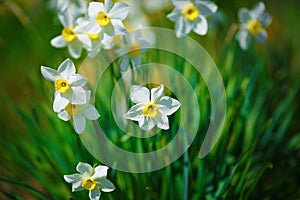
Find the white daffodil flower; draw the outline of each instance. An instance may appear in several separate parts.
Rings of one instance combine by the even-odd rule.
[[[105,0],[105,2],[104,3],[98,2],[90,2],[88,8],[88,16],[90,21],[91,31],[94,32],[102,34],[106,34],[110,36],[119,35],[123,34],[126,30],[122,22],[127,16],[129,11],[129,7],[126,3],[120,2],[115,3],[113,6],[112,1],[113,0]]]
[[[94,106],[90,104],[89,104],[91,93],[90,91],[86,91],[86,95],[87,103],[85,104],[74,104],[69,102],[64,109],[58,112],[58,117],[63,120],[67,121],[71,119],[71,117],[73,118],[74,126],[75,131],[79,134],[80,134],[84,131],[86,124],[86,119],[93,120],[97,120],[100,116],[98,112]]]
[[[188,34],[192,30],[196,33],[200,35],[204,35],[207,33],[208,27],[207,21],[205,17],[209,16],[213,14],[217,11],[217,6],[213,3],[209,1],[195,0],[194,3],[190,1],[177,0],[173,0],[173,5],[174,3],[175,9],[167,16],[172,22],[173,20],[176,24],[176,35],[177,37],[181,37]]]
[[[141,54],[145,52],[148,47],[150,47],[150,44],[146,41],[142,39],[141,30],[137,29],[131,33],[127,32],[124,38],[124,47],[122,47],[116,51],[122,58],[120,65],[120,67],[122,71],[126,71],[128,68],[131,62],[134,67],[139,66],[141,63]]]
[[[76,104],[85,104],[87,101],[85,90],[84,91],[83,87],[87,82],[87,78],[84,77],[78,74],[76,74],[76,70],[74,64],[70,59],[66,59],[63,63],[61,63],[57,70],[47,67],[41,65],[41,72],[44,78],[50,81],[54,82],[55,90],[55,97],[53,105],[53,111],[57,112],[66,107],[69,102]]]
[[[66,10],[66,9],[70,9],[73,16],[77,16],[84,15],[87,11],[88,1],[86,0],[52,0],[50,1],[50,5],[54,10],[55,8],[56,12],[60,13]]]
[[[137,103],[123,116],[126,118],[134,121],[138,121],[140,127],[144,130],[148,130],[152,129],[156,124],[158,128],[166,130],[169,129],[169,124],[167,116],[171,115],[180,108],[180,104],[177,100],[167,96],[163,96],[164,86],[162,85],[156,88],[151,88],[151,96],[148,88],[140,86],[133,85],[130,91],[130,97],[132,102]]]
[[[253,37],[259,41],[259,42],[263,43],[266,41],[267,37],[267,33],[265,29],[271,22],[272,18],[269,14],[264,12],[265,8],[265,4],[262,2],[258,2],[251,11],[245,8],[241,8],[238,14],[239,20],[241,24],[240,29],[237,33],[236,38],[237,39],[239,43],[241,48],[244,50],[248,49],[249,46]]]
[[[84,190],[88,190],[89,192],[89,196],[90,200],[99,200],[101,195],[101,191],[104,192],[112,192],[115,188],[114,184],[106,178],[107,176],[108,167],[106,166],[98,166],[94,168],[93,167],[86,163],[79,162],[76,168],[77,172],[79,172],[79,173],[68,175],[64,175],[64,178],[67,183],[72,183],[72,192]]]
[[[93,34],[88,34],[92,42],[92,48],[88,55],[89,57],[93,58],[100,52],[102,48],[105,49],[111,49],[114,45],[114,37],[104,34],[105,35]]]
[[[92,44],[90,39],[88,36],[88,24],[83,22],[77,25],[75,22],[75,19],[68,8],[63,13],[59,14],[59,19],[62,24],[64,28],[62,30],[61,35],[60,35],[56,37],[51,40],[51,45],[57,48],[62,48],[67,46],[69,52],[72,57],[76,58],[76,59],[80,57],[83,48],[88,49],[86,50],[91,50]]]

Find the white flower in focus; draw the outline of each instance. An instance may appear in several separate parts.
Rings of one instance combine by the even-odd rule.
[[[56,37],[51,40],[51,45],[57,48],[62,48],[67,46],[69,52],[72,57],[76,58],[76,59],[80,57],[83,48],[90,50],[92,45],[91,41],[87,34],[88,34],[88,24],[83,22],[77,25],[76,26],[75,19],[72,15],[70,10],[66,9],[63,13],[59,14],[59,19],[62,24],[64,28],[62,30],[61,35],[60,35]]]
[[[248,49],[249,46],[253,37],[259,41],[259,42],[263,43],[266,41],[267,37],[267,33],[265,29],[271,22],[272,18],[269,14],[264,12],[265,8],[265,4],[262,2],[258,2],[251,11],[245,8],[241,8],[238,14],[239,20],[241,24],[240,29],[237,33],[236,38],[237,39],[239,43],[241,48],[244,50]]]
[[[131,62],[134,67],[139,66],[141,63],[141,54],[145,52],[148,47],[150,47],[150,44],[146,41],[142,39],[141,30],[137,29],[134,31],[129,33],[128,31],[126,35],[125,34],[124,41],[124,47],[122,47],[116,51],[122,58],[120,65],[120,67],[122,71],[126,71],[128,68]]]
[[[75,104],[85,104],[87,101],[85,90],[84,91],[83,87],[87,82],[87,78],[84,77],[78,74],[76,74],[76,70],[74,64],[70,59],[66,59],[63,63],[61,63],[57,70],[47,67],[41,65],[41,72],[44,78],[50,81],[54,82],[55,90],[55,97],[53,105],[53,111],[57,112],[66,107],[70,101]]]
[[[195,0],[194,4],[190,1],[177,0],[173,0],[173,5],[174,3],[175,9],[167,16],[172,22],[173,20],[176,24],[176,35],[177,37],[181,37],[188,34],[192,30],[196,33],[200,35],[204,35],[206,34],[208,29],[208,25],[205,17],[209,16],[213,14],[217,11],[217,6],[213,3],[209,1]]]
[[[71,117],[73,118],[74,126],[75,131],[79,134],[80,134],[84,131],[86,124],[86,119],[93,120],[97,120],[100,116],[98,112],[94,106],[90,104],[89,104],[91,93],[90,91],[86,91],[87,104],[74,104],[69,102],[66,107],[62,110],[58,112],[58,117],[63,120],[67,121],[71,119]]]
[[[91,31],[94,32],[102,34],[106,34],[110,36],[118,35],[123,34],[126,30],[122,22],[127,16],[129,11],[129,7],[126,3],[120,2],[115,3],[113,6],[112,1],[113,0],[105,0],[105,2],[104,3],[98,2],[90,2],[88,8],[88,16],[90,21]]]
[[[161,85],[156,88],[151,88],[151,96],[148,88],[140,86],[133,85],[130,91],[130,97],[132,102],[137,103],[123,116],[127,119],[130,119],[134,121],[138,121],[140,127],[144,130],[148,130],[152,129],[156,124],[158,128],[166,130],[169,129],[169,124],[167,116],[171,115],[180,108],[180,104],[177,100],[167,96],[163,96],[164,85]]]
[[[101,195],[101,191],[104,192],[112,192],[115,188],[115,187],[111,181],[110,181],[106,178],[107,174],[108,168],[107,166],[98,166],[94,168],[88,164],[86,163],[79,162],[76,168],[76,169],[79,173],[68,175],[64,175],[65,182],[72,183],[72,192],[84,190],[84,189],[89,191],[89,196],[90,200],[99,200]]]

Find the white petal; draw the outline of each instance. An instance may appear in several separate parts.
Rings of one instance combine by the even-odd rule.
[[[139,123],[140,128],[144,130],[148,130],[152,129],[155,125],[154,119],[150,117],[145,117],[143,123]]]
[[[107,172],[109,168],[106,166],[97,166],[95,169],[94,173],[92,177],[92,178],[97,179],[105,178],[107,176]]]
[[[177,37],[181,37],[188,34],[191,31],[192,27],[184,17],[181,17],[178,22],[178,24],[177,22],[175,27],[176,31],[176,35]]]
[[[238,32],[236,36],[236,40],[237,39],[239,43],[241,48],[244,50],[248,49],[249,45],[250,45],[251,39],[249,34],[247,30],[242,30],[238,31]]]
[[[106,11],[110,10],[110,9],[112,6],[113,5],[112,0],[105,0],[104,6],[105,6]]]
[[[50,42],[53,47],[60,48],[65,47],[67,44],[65,40],[62,35],[60,35],[56,37],[51,40]]]
[[[267,38],[267,32],[263,29],[264,30],[260,30],[262,31],[257,35],[255,37],[259,42],[264,43],[266,42]]]
[[[68,80],[68,82],[71,86],[80,87],[78,86],[83,86],[87,83],[88,79],[85,77],[79,74],[74,74],[70,76]]]
[[[262,2],[258,2],[253,8],[250,12],[250,15],[252,19],[258,19],[259,16],[264,12],[265,8],[265,4]]]
[[[90,104],[84,108],[81,112],[87,119],[91,120],[95,120],[99,118],[100,116],[98,112],[94,106]]]
[[[76,70],[74,63],[68,58],[62,62],[58,68],[58,71],[61,75],[63,79],[68,80],[71,75],[75,74]]]
[[[132,106],[128,112],[124,115],[124,118],[129,119],[135,121],[139,121],[143,120],[144,116],[143,112],[144,106],[144,104],[135,104],[137,105]]]
[[[70,175],[64,175],[64,178],[66,182],[70,183],[77,182],[81,180],[82,176],[81,174],[72,174]]]
[[[89,3],[88,12],[88,16],[93,19],[95,19],[98,15],[99,12],[105,12],[106,14],[106,11],[104,7],[104,4],[99,2],[91,2]]]
[[[55,96],[53,104],[53,108],[54,112],[58,112],[65,108],[69,102],[69,100],[61,96],[61,93],[57,92]]]
[[[169,128],[169,124],[168,117],[166,115],[162,115],[160,119],[159,117],[157,124],[157,127],[161,129],[168,130]]]
[[[82,174],[86,172],[88,172],[90,175],[92,172],[92,166],[86,163],[80,162],[79,162],[76,167],[76,170]]]
[[[85,117],[81,114],[78,114],[73,116],[74,124],[74,128],[77,133],[80,134],[84,131],[86,125],[86,121]]]
[[[76,181],[78,182],[74,182],[72,185],[72,192],[84,190],[84,188],[82,186],[82,181]]]
[[[44,78],[47,80],[54,82],[60,77],[60,73],[58,71],[48,67],[42,66],[41,67],[41,72]]]
[[[115,188],[114,184],[112,182],[105,178],[101,178],[103,179],[97,180],[95,181],[99,184],[99,188],[102,190],[100,191],[107,192],[112,192]]]
[[[171,1],[173,2],[174,6],[178,9],[182,10],[186,8],[187,6],[192,5],[193,5],[191,2],[187,1],[182,1],[178,0],[180,1],[175,0]]]
[[[141,56],[138,56],[134,58],[131,58],[131,60],[133,64],[134,67],[139,67],[141,64]]]
[[[127,3],[120,2],[115,3],[114,5],[108,14],[108,16],[112,19],[118,19],[123,20],[127,17],[129,10],[129,5],[125,4]]]
[[[200,17],[200,21],[196,24],[194,25],[193,30],[200,35],[204,35],[206,34],[208,29],[208,25],[206,19],[202,16],[198,16]]]
[[[117,19],[111,19],[111,22],[114,28],[115,34],[120,35],[122,35],[127,31],[124,26],[121,20]]]
[[[171,21],[176,22],[177,22],[182,15],[180,11],[176,9],[174,9],[174,11],[167,15],[167,19],[168,17]]]
[[[179,108],[181,104],[177,100],[167,96],[165,96],[161,98],[157,104],[158,108],[159,106],[159,111],[164,115],[170,115],[177,111]]]
[[[101,195],[101,193],[98,187],[97,187],[94,189],[89,191],[89,196],[90,200],[99,200]]]
[[[148,88],[136,85],[133,85],[130,90],[130,98],[132,102],[137,103],[143,103],[145,104],[150,102],[150,93],[148,89]]]
[[[103,40],[101,42],[103,45],[104,49],[111,49],[114,45],[114,38],[110,36],[105,34]]]
[[[251,18],[249,12],[249,10],[245,8],[241,8],[240,10],[239,8],[238,15],[239,21],[244,24],[246,24]]]
[[[60,21],[64,27],[68,27],[72,28],[73,27],[74,17],[73,17],[70,9],[65,9],[62,13],[58,15],[58,17]]]
[[[82,42],[83,45],[86,50],[90,51],[92,48],[92,42],[90,38],[89,39],[88,35],[84,34],[77,34],[77,37],[80,42]]]
[[[82,87],[72,87],[72,91],[71,96],[68,96],[68,99],[72,102],[70,103],[77,104],[85,104],[87,103],[87,99],[86,92]],[[63,96],[65,95],[63,94],[62,94]]]
[[[81,56],[82,48],[82,47],[80,43],[75,41],[75,42],[68,43],[68,50],[70,54],[73,58],[77,59]]]
[[[126,55],[125,54],[122,58],[120,65],[120,67],[123,72],[127,70],[129,66],[129,57]]]
[[[207,1],[195,1],[195,3],[197,7],[198,8],[201,15],[207,17],[205,16],[209,16],[213,14],[217,11],[217,6],[213,2]]]
[[[261,23],[263,27],[265,27],[269,25],[271,23],[272,19],[271,15],[267,13],[262,13],[264,14],[260,15],[258,19]]]
[[[70,120],[71,116],[69,115],[67,111],[63,110],[58,112],[58,117],[63,120],[66,121]]]
[[[152,88],[151,91],[151,102],[155,102],[159,100],[163,95],[164,90],[164,86],[162,83],[160,86],[156,88]]]

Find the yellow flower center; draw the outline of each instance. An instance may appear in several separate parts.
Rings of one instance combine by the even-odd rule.
[[[54,84],[55,86],[55,90],[59,92],[64,93],[68,91],[70,87],[69,83],[65,80],[63,79],[58,79],[60,80],[56,80]]]
[[[144,115],[150,117],[155,117],[157,114],[158,110],[157,106],[153,103],[150,103],[146,105],[143,111]]]
[[[247,27],[248,30],[251,34],[256,35],[260,33],[262,29],[262,24],[257,20],[252,20],[248,22]]]
[[[103,12],[99,12],[97,18],[96,16],[96,20],[100,26],[106,26],[110,23],[110,19],[107,15],[107,14]]]
[[[190,5],[186,7],[183,11],[184,16],[189,20],[193,21],[194,20],[199,16],[199,11],[196,6],[192,5]]]
[[[88,35],[90,39],[95,40],[99,38],[99,34],[88,34]]]
[[[139,56],[141,52],[141,48],[140,44],[136,42],[136,43],[131,44],[129,47],[129,52],[130,50],[129,54],[131,57],[135,57]]]
[[[71,28],[66,27],[66,29],[65,27],[62,31],[62,35],[64,38],[66,42],[71,42],[76,38],[76,34],[74,30]]]
[[[86,189],[87,190],[92,190],[96,187],[96,183],[93,179],[89,177],[90,178],[86,178],[82,183],[82,187]]]
[[[70,116],[77,115],[79,111],[79,107],[76,105],[69,103],[65,108],[66,111]]]

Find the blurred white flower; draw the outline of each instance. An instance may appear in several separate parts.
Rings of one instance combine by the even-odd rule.
[[[86,91],[86,95],[87,103],[85,104],[74,104],[69,102],[66,107],[62,110],[58,112],[58,117],[63,120],[67,121],[71,119],[71,117],[73,118],[74,126],[75,131],[79,134],[83,132],[85,128],[86,124],[86,119],[93,120],[97,120],[100,116],[98,112],[94,106],[90,104],[89,104],[91,93],[90,91]]]
[[[132,102],[137,103],[123,116],[126,118],[134,121],[138,121],[140,127],[144,130],[148,130],[152,129],[156,124],[158,128],[167,130],[169,127],[168,116],[172,114],[180,108],[180,104],[177,100],[167,96],[163,96],[164,86],[162,85],[156,88],[151,88],[151,96],[148,88],[136,85],[133,85],[130,91],[130,97]]]
[[[114,37],[112,37],[108,35],[104,34],[105,35],[100,35],[97,33],[95,34],[88,34],[92,42],[92,48],[88,55],[89,57],[93,58],[100,52],[102,48],[105,49],[111,49],[114,45]]]
[[[120,2],[115,3],[113,6],[112,1],[113,0],[105,0],[105,2],[104,3],[98,2],[90,2],[88,8],[88,16],[90,21],[91,31],[96,33],[105,34],[111,36],[123,34],[126,30],[123,24],[122,20],[124,20],[127,16],[129,11],[129,7],[126,3]]]
[[[135,67],[140,65],[141,63],[141,54],[145,52],[148,47],[149,49],[150,45],[147,41],[143,40],[141,30],[137,29],[132,32],[127,32],[124,37],[124,46],[119,49],[116,51],[122,58],[120,65],[120,67],[122,71],[126,71],[131,63]]]
[[[87,101],[85,90],[84,91],[83,87],[87,82],[87,78],[84,77],[78,74],[76,74],[76,70],[74,64],[70,59],[66,59],[63,63],[61,63],[57,70],[47,67],[41,65],[41,72],[44,78],[50,81],[54,82],[55,90],[55,97],[53,105],[53,109],[56,113],[67,106],[69,102],[76,104],[85,104]]]
[[[241,24],[240,29],[237,33],[236,38],[239,42],[240,46],[243,50],[246,50],[249,46],[253,37],[257,39],[259,42],[263,43],[266,41],[267,37],[267,33],[265,29],[271,22],[272,18],[269,14],[264,12],[265,8],[265,4],[263,2],[259,2],[253,7],[252,11],[245,8],[240,9],[238,14],[239,20]]]
[[[176,24],[176,35],[177,37],[181,37],[188,34],[192,30],[196,33],[200,35],[204,35],[206,34],[208,29],[208,25],[205,17],[209,16],[213,14],[217,11],[217,6],[213,3],[209,1],[195,0],[195,2],[179,0],[173,0],[173,5],[174,3],[175,9],[167,16],[172,22],[173,20]]]
[[[99,200],[101,195],[101,191],[104,192],[112,192],[115,188],[114,184],[106,178],[107,176],[108,167],[106,166],[98,166],[94,168],[88,164],[86,163],[79,162],[76,168],[77,172],[79,172],[79,173],[68,175],[64,175],[65,182],[72,183],[72,192],[84,190],[84,189],[89,191],[89,196],[90,200]]]
[[[50,1],[50,5],[56,12],[60,13],[67,9],[69,9],[71,12],[73,16],[77,16],[84,15],[87,11],[88,1],[86,0],[52,0]]]
[[[90,38],[88,36],[88,32],[89,26],[87,22],[81,21],[81,23],[80,24],[76,24],[75,19],[68,8],[65,11],[60,14],[59,15],[59,19],[63,26],[64,27],[60,35],[51,40],[51,45],[57,48],[62,48],[67,46],[69,52],[71,56],[75,58],[79,58],[81,54],[83,46],[85,49],[90,50],[92,45]]]

